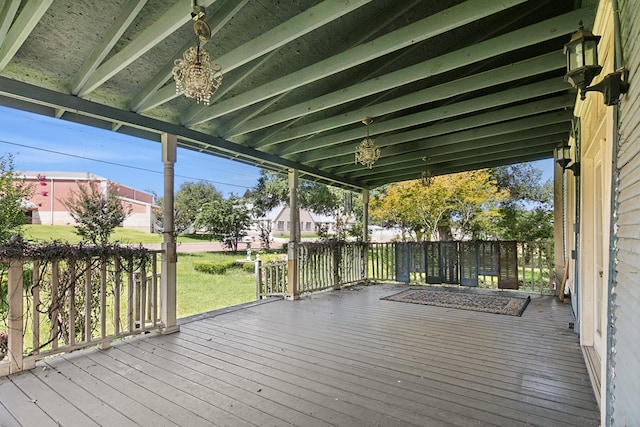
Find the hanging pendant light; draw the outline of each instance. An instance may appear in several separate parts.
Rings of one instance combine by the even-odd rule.
[[[367,117],[361,121],[367,126],[367,134],[366,138],[361,141],[356,150],[355,155],[355,164],[360,163],[365,166],[371,169],[374,163],[379,159],[380,155],[380,149],[375,146],[374,140],[369,137],[369,125],[373,122],[373,118]]]
[[[175,60],[172,72],[176,85],[176,93],[196,100],[197,103],[203,103],[208,106],[211,97],[221,85],[223,78],[221,68],[218,64],[212,63],[209,53],[201,48],[201,43],[208,41],[211,37],[211,31],[209,25],[204,21],[205,15],[204,8],[194,4],[191,14],[194,21],[194,32],[196,36],[196,46],[188,49],[184,52],[183,57]]]

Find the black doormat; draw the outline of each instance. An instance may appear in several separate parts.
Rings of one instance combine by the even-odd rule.
[[[455,289],[437,288],[429,288],[425,289],[410,289],[381,299],[387,300],[451,308],[485,312],[499,314],[517,316],[521,316],[530,301],[530,297],[523,298],[517,297],[498,295],[491,295]]]

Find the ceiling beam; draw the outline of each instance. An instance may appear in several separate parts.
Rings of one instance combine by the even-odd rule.
[[[172,71],[175,66],[175,60],[181,57],[186,50],[193,45],[193,40],[188,40],[178,51],[170,61],[166,63],[135,97],[131,102],[131,111],[140,112],[148,110],[158,105],[147,104],[151,99],[165,84],[172,76]],[[207,22],[211,30],[212,38],[214,38],[216,33],[236,15],[249,0],[227,0],[217,12],[212,19]],[[207,41],[201,43],[201,46],[206,45]],[[175,86],[171,86],[174,88],[174,97],[175,95]]]
[[[418,151],[430,157],[428,150],[438,147],[448,146],[477,139],[493,137],[532,128],[554,125],[560,123],[566,123],[567,127],[566,132],[569,133],[569,125],[572,115],[570,111],[563,109],[514,120],[501,121],[494,124],[478,126],[460,126],[462,123],[454,123],[451,132],[442,133],[438,136],[416,139],[403,143],[392,143],[380,152],[384,153],[381,161],[408,153]],[[346,155],[318,164],[311,162],[305,162],[321,169],[340,170],[338,166],[352,165],[354,161],[354,150]],[[509,111],[505,110],[499,112],[508,117]],[[424,129],[427,133],[429,128]],[[331,166],[322,167],[327,164]]]
[[[189,129],[179,125],[166,122],[73,96],[0,76],[0,96],[4,96],[38,106],[44,106],[54,109],[63,109],[69,111],[78,111],[73,115],[65,115],[65,117],[84,116],[95,121],[100,120],[107,122],[100,126],[95,127],[110,128],[112,123],[121,123],[136,129],[146,131],[144,137],[151,140],[159,140],[159,135],[166,132],[177,136],[179,140],[197,141],[202,145],[209,145],[238,157],[249,159],[254,163],[269,163],[281,168],[289,168],[296,169],[318,178],[324,183],[338,183],[359,189],[364,188],[360,184],[302,164],[273,155],[235,144],[226,140]]]
[[[534,147],[527,151],[516,152],[507,149],[500,153],[493,153],[474,157],[470,159],[451,160],[442,164],[441,167],[434,165],[434,170],[436,175],[443,175],[451,173],[488,168],[490,164],[496,163],[503,164],[511,164],[531,161],[543,158],[551,158],[553,155],[553,146],[544,146]],[[413,179],[419,179],[424,168],[420,169],[409,170],[401,169],[386,174],[374,175],[375,179],[369,181],[363,180],[371,186],[376,186],[382,183],[396,182]],[[382,177],[384,181],[376,179]]]
[[[464,153],[477,153],[477,150],[490,150],[491,146],[517,142],[523,140],[562,134],[566,138],[568,138],[570,119],[556,123],[534,127],[524,126],[520,129],[515,127],[513,132],[506,133],[468,140],[463,136],[446,144],[439,143],[438,138],[422,141],[419,149],[405,152],[397,155],[378,160],[375,165],[375,171],[384,171],[383,167],[409,162],[417,158],[425,157],[436,160],[438,156],[450,154],[462,155]],[[352,158],[351,163],[338,168],[332,168],[330,172],[353,177],[363,176],[367,174],[360,165],[355,165]]]
[[[379,32],[420,3],[423,0],[413,0],[402,2],[402,7],[393,6],[392,13],[385,13],[384,18],[376,21],[375,24],[368,27],[358,34],[358,38],[348,46],[352,48],[366,42],[370,38]],[[262,107],[256,108],[246,108],[238,112],[231,121],[226,123],[218,130],[220,135],[226,139],[234,133],[232,131],[254,117],[267,108],[279,101],[291,92],[291,90],[269,99],[258,104]],[[386,65],[388,65],[403,55],[410,54],[413,49],[418,46],[413,47],[390,57]],[[380,70],[378,69],[368,73],[367,77],[362,79],[363,81]]]
[[[543,136],[537,136],[526,139],[519,139],[515,138],[511,141],[495,143],[486,149],[479,148],[457,153],[451,152],[436,156],[430,156],[427,158],[426,165],[431,172],[438,174],[443,165],[453,161],[457,161],[465,159],[474,159],[480,156],[491,156],[502,155],[510,150],[512,154],[520,155],[521,152],[538,151],[540,147],[545,147],[551,154],[554,148],[558,146],[564,137],[566,141],[566,132]],[[416,175],[420,175],[425,169],[425,165],[424,156],[415,155],[412,159],[401,164],[393,164],[380,167],[376,164],[373,169],[363,168],[362,165],[358,172],[344,175],[352,179],[365,180],[369,179],[373,175],[385,175],[399,171],[415,172]]]
[[[474,168],[470,168],[469,165],[455,165],[446,167],[439,170],[439,175],[443,175],[468,171],[472,170],[490,168],[534,161],[548,159],[552,157],[548,152],[544,151],[539,153],[533,153],[518,155],[510,158],[492,159],[484,161],[479,167]],[[397,176],[391,181],[383,177],[375,176],[370,180],[364,182],[371,188],[375,188],[388,183],[405,181],[415,179],[419,179],[421,175],[412,175]]]
[[[219,57],[215,60],[222,68],[225,73],[241,66],[259,57],[273,51],[298,38],[354,10],[367,4],[373,0],[355,0],[351,1],[345,0],[325,0],[325,1],[297,15],[289,20],[229,52]],[[165,86],[152,95],[146,102],[139,107],[139,112],[144,112],[156,106],[169,101],[177,96],[170,86]],[[183,120],[184,124],[190,122],[191,118],[203,112],[203,107],[195,106],[184,114]]]
[[[103,63],[90,74],[86,80],[85,84],[81,86],[77,92],[78,96],[83,97],[96,89],[105,82],[135,61],[159,43],[179,29],[182,26],[191,20],[191,4],[182,1],[176,3],[150,26],[145,29],[133,40],[127,45]],[[216,0],[200,0],[200,6],[207,7]]]
[[[305,114],[325,109],[382,91],[454,69],[554,38],[561,34],[575,32],[575,23],[582,19],[585,22],[593,21],[594,8],[583,8],[468,47],[446,54],[380,77],[322,96],[310,101],[290,107],[266,116],[254,119],[243,128],[241,132],[248,132]],[[314,122],[310,124],[282,131],[266,140],[260,135],[251,136],[252,146],[258,148],[314,134],[358,122],[365,116],[377,117],[387,112],[372,112],[371,106],[359,110]]]
[[[358,65],[443,33],[524,2],[523,0],[495,0],[488,3],[484,0],[468,0],[462,3],[384,35],[370,42],[361,45],[309,66],[230,99],[208,107],[195,115],[187,115],[182,123],[186,126],[192,126],[238,110],[252,104],[315,81],[344,70]]]
[[[21,1],[19,0],[11,0],[7,1],[4,1],[0,10],[0,42],[0,49],[6,39],[5,37],[9,30],[17,12],[19,8]]]
[[[5,37],[1,38],[0,47],[0,71],[5,68],[33,30],[47,10],[53,2],[53,0],[42,0],[38,1],[30,1],[26,2],[24,7],[6,33]],[[6,28],[8,19],[11,15],[15,16],[15,0],[9,0],[0,10],[3,14],[2,28]]]
[[[94,49],[78,72],[76,79],[72,85],[71,93],[77,95],[81,88],[87,81],[89,77],[97,68],[131,24],[148,0],[130,0],[124,7],[107,33],[102,38],[102,43]]]
[[[388,131],[389,135],[380,136],[376,138],[376,145],[384,147],[414,140],[424,139],[458,131],[520,118],[569,107],[575,104],[575,96],[567,93],[566,88],[563,92],[557,88],[559,78],[552,81],[545,81],[474,99],[463,102],[464,108],[477,114],[451,121],[451,117],[438,117],[448,114],[452,109],[455,113],[455,105],[425,111],[401,118],[389,120],[402,123],[402,128],[396,124],[390,124],[395,129]],[[336,134],[336,146],[325,145],[317,148],[331,147],[330,150],[318,151],[308,151],[300,155],[291,156],[306,162],[316,162],[320,165],[333,162],[332,158],[348,155],[352,155],[356,146],[364,136],[363,128],[359,132],[349,133],[355,137],[345,141],[342,135]],[[559,96],[534,101],[505,108],[503,106],[527,100],[529,95],[537,93],[542,92],[538,96],[550,95],[557,92]],[[422,126],[417,129],[403,132],[391,133],[402,129],[417,126]],[[431,113],[435,113],[440,120],[449,119],[440,123],[435,123]],[[526,93],[529,88],[538,90]],[[488,97],[492,102],[485,104]],[[495,106],[496,99],[501,102]],[[460,115],[454,113],[453,118]],[[382,156],[388,155],[383,151]]]
[[[453,98],[468,93],[546,72],[565,67],[565,60],[557,51],[540,57],[492,70],[424,89],[375,105],[370,106],[368,111],[372,117],[381,117],[387,114],[436,101]],[[277,146],[277,151],[283,155],[293,154],[311,150],[324,146],[352,140],[351,135],[360,138],[363,133],[362,129],[354,129],[348,132],[343,132],[338,138],[335,133],[289,142],[284,142]],[[557,82],[550,86],[538,87],[537,93],[541,90],[547,94],[550,87],[554,87],[558,90],[565,90],[569,87],[562,81],[562,86]],[[510,94],[515,98],[522,99],[535,97],[535,94],[529,94],[526,90],[514,91]],[[369,130],[372,136],[392,130],[387,128],[383,131],[374,120]],[[460,108],[460,102],[434,108],[437,110],[447,110],[450,118],[452,108]],[[470,109],[466,113],[483,109],[490,108],[479,102],[472,105],[465,104]],[[351,112],[340,115],[341,119],[348,115],[354,119],[357,113],[361,121],[365,116],[365,111],[360,110],[356,113]]]

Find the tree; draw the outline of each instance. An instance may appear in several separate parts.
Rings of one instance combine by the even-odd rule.
[[[372,199],[370,209],[372,219],[388,226],[397,225],[404,230],[414,232],[418,241],[423,240],[423,235],[427,238],[439,239],[438,228],[445,216],[451,209],[450,199],[453,195],[451,189],[446,186],[444,180],[440,177],[436,177],[430,185],[425,187],[420,180],[414,180],[391,184],[387,189],[385,194],[379,194]]]
[[[82,237],[83,241],[94,244],[107,244],[114,229],[122,223],[132,210],[131,205],[125,205],[118,196],[116,184],[110,183],[103,190],[97,181],[90,181],[88,185],[79,185],[78,191],[73,191],[63,203],[77,223],[75,232]]]
[[[222,200],[222,194],[216,189],[214,185],[203,181],[198,182],[186,182],[181,185],[175,197],[174,203],[175,211],[174,225],[176,233],[182,233],[194,226],[196,218],[201,208],[204,204],[218,200]]]
[[[465,235],[470,236],[474,239],[486,239],[495,237],[495,222],[500,220],[499,203],[508,199],[508,191],[499,188],[490,171],[485,169],[443,176],[443,179],[450,180],[450,186],[455,189],[452,199],[453,204],[452,215],[453,225]]]
[[[24,224],[25,220],[25,214],[23,206],[24,202],[29,198],[33,190],[14,170],[13,156],[10,154],[4,154],[0,156],[0,244],[5,242],[14,234],[18,234],[20,230],[20,226]]]
[[[483,221],[487,212],[491,212],[498,201],[503,200],[506,194],[499,190],[488,171],[482,170],[435,177],[429,185],[424,185],[419,179],[389,185],[383,192],[377,194],[371,199],[371,218],[385,225],[397,225],[414,233],[418,242],[424,238],[440,240],[450,239],[452,226],[459,229],[466,235],[476,235],[476,230]]]
[[[251,220],[248,208],[244,199],[232,196],[228,199],[223,199],[215,200],[205,203],[197,215],[195,221],[196,227],[202,229],[213,238],[220,240],[229,248],[234,251],[237,251],[238,242],[246,235],[246,230],[250,226]]]
[[[302,180],[299,185],[298,192],[300,207],[318,214],[330,215],[336,218],[337,233],[339,238],[345,238],[348,231],[344,226],[349,216],[359,212],[361,219],[362,213],[362,197],[353,197],[351,192],[341,189],[310,181]],[[256,186],[244,195],[252,203],[252,213],[255,218],[263,217],[271,210],[281,204],[289,205],[289,194],[288,179],[286,175],[262,170]],[[269,246],[270,224],[259,224],[259,231],[262,242],[265,247]],[[345,199],[351,202],[345,204]]]
[[[542,172],[528,163],[493,168],[491,172],[497,182],[499,187],[509,192],[509,198],[500,204],[500,220],[497,224],[498,237],[502,239],[519,240],[547,240],[553,238],[553,184],[551,180],[541,183]]]

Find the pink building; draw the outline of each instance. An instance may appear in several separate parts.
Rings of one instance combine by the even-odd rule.
[[[105,192],[109,184],[116,184],[118,195],[124,204],[131,207],[131,214],[123,221],[123,227],[149,232],[153,232],[153,209],[158,207],[154,204],[154,195],[112,182],[103,177],[89,173],[75,172],[34,172],[29,171],[20,173],[30,185],[31,183],[34,190],[26,206],[28,219],[33,224],[68,225],[75,225],[74,220],[63,203],[73,194],[77,193],[79,185],[88,185],[91,181],[96,183]]]

